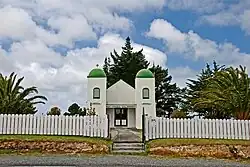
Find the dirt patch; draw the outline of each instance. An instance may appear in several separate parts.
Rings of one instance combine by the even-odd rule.
[[[236,158],[249,159],[250,157],[250,146],[235,145],[235,146],[226,145],[220,144],[222,145],[189,145],[171,146],[157,147],[149,148],[148,150],[149,154],[153,155],[168,156],[193,157],[205,157],[224,158]]]
[[[72,142],[52,141],[32,141],[13,140],[9,141],[0,141],[0,149],[3,150],[16,150],[22,152],[28,152],[36,150],[42,153],[65,153],[74,154],[89,153],[94,154],[98,153],[103,154],[109,153],[109,148],[107,145],[101,144],[96,144],[84,142]]]

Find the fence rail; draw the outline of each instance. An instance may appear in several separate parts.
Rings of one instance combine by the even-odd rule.
[[[211,119],[171,119],[159,117],[149,117],[145,116],[145,140],[147,141],[151,139],[164,138],[197,138],[220,139],[239,139],[250,140],[250,120],[233,120]]]
[[[94,137],[108,137],[108,121],[107,117],[91,116],[53,116],[55,115],[50,116],[46,116],[24,115],[16,115],[12,114],[10,115],[4,114],[0,114],[0,134],[31,134],[54,135],[74,135]]]

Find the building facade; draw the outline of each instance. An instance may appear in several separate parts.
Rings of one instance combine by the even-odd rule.
[[[156,117],[155,88],[155,79],[153,73],[147,69],[143,69],[138,72],[135,79],[135,88],[134,88],[122,80],[120,80],[108,88],[107,87],[107,80],[105,72],[101,68],[96,68],[91,70],[88,76],[88,80],[87,93],[88,103],[91,107],[95,109],[96,114],[100,116],[108,115],[110,122],[110,127],[122,127],[142,129],[142,116],[143,112],[149,116]]]

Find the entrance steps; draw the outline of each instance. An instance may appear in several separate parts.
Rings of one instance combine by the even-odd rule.
[[[144,143],[140,142],[114,142],[112,148],[112,153],[120,154],[118,153],[125,154],[138,154],[145,153],[145,147]]]

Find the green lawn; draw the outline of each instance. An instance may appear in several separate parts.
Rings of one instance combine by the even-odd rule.
[[[250,145],[250,141],[248,140],[238,140],[214,139],[158,139],[147,142],[147,146],[150,148],[157,147],[171,146],[186,145],[217,145],[221,144],[230,145]]]
[[[84,137],[80,136],[60,136],[36,135],[0,135],[0,142],[3,141],[17,140],[28,141],[48,141],[71,142],[86,142],[96,144],[101,144],[110,145],[112,142],[110,140],[99,138]]]

